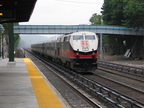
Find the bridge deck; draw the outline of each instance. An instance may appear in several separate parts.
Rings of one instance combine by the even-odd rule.
[[[144,34],[144,29],[141,29],[137,30],[132,28],[128,28],[120,26],[99,26],[83,25],[22,25],[18,26],[14,26],[14,33],[21,34],[64,34],[80,31],[87,31],[94,32],[98,34],[108,34],[125,35],[138,35],[143,36]]]

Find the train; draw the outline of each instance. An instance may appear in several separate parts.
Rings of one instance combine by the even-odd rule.
[[[81,71],[80,70],[84,71],[93,70],[97,68],[98,49],[98,36],[94,33],[92,32],[82,31],[80,32],[76,32],[60,36],[55,40],[53,41],[40,43],[36,44],[32,44],[31,46],[31,50],[36,53],[41,55],[47,57],[53,61],[66,67],[72,69],[77,70]]]

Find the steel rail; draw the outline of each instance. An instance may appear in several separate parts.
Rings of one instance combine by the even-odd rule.
[[[109,90],[113,90],[118,93],[127,97],[132,98],[130,99],[135,100],[135,98],[130,96],[125,93],[127,90],[139,95],[141,94],[142,97],[144,93],[144,91],[138,89],[128,85],[124,83],[122,83],[120,82],[107,77],[102,76],[95,73],[92,74],[94,75],[86,76],[84,77],[88,78],[92,80],[92,78],[94,82],[95,81],[101,85],[103,85],[105,87],[111,89]],[[120,88],[126,89],[125,90],[125,92],[123,93]],[[142,103],[144,102],[140,102],[142,101],[138,99],[137,102]],[[119,89],[116,88],[119,87]],[[106,85],[105,83],[106,81]],[[113,87],[114,85],[114,89]]]
[[[116,72],[117,70],[112,70],[112,69],[109,69],[104,67],[104,68],[99,66],[99,65],[98,70],[104,71],[110,73],[110,74],[114,74],[114,75],[121,76],[121,77],[125,77],[125,78],[132,79],[132,80],[138,81],[142,83],[144,83],[144,80],[142,80],[143,77],[142,76],[139,76],[139,75],[137,76],[136,74],[135,76],[133,76],[134,74],[131,75],[131,73],[126,73],[125,71],[124,73],[126,73],[126,74],[123,74],[122,72],[120,74],[119,71],[118,72]],[[135,77],[136,75],[137,77]],[[130,76],[129,76],[130,75]]]
[[[108,62],[98,61],[98,66],[106,67],[106,68],[118,70],[119,71],[132,73],[137,75],[144,76],[144,69],[140,68],[127,66],[118,64],[110,63]]]
[[[111,103],[116,106],[120,108],[125,108],[125,105],[124,107],[123,102],[127,102],[125,103],[130,104],[130,107],[133,108],[135,106],[139,108],[144,108],[144,105],[139,103],[136,101],[128,98],[122,95],[107,88],[93,81],[73,72],[73,71],[68,70],[60,65],[54,64],[53,66],[51,63],[47,63],[58,71],[65,75],[67,77],[68,77],[75,82],[76,82],[82,86],[83,87],[89,90],[95,94],[101,97],[106,100],[106,101]],[[70,72],[65,72],[68,71]],[[114,97],[111,96],[113,95]]]
[[[59,68],[58,69],[56,65],[51,63],[52,62],[47,62],[47,61],[43,59],[38,56],[34,55],[31,53],[34,57],[36,57],[39,62],[44,66],[50,70],[56,75],[65,83],[70,87],[82,97],[90,104],[95,108],[102,108],[101,105],[98,104],[95,100],[96,99],[91,98],[91,96],[85,93],[84,92],[83,90],[75,86],[73,85],[75,84],[73,84],[64,77],[58,73],[54,71],[56,70],[62,73],[66,76],[69,76],[69,78],[73,79],[72,76],[71,76],[63,71],[63,70]],[[30,53],[29,50],[28,52]],[[50,68],[51,67],[53,68]]]

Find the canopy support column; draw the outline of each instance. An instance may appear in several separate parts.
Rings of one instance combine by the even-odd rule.
[[[14,32],[12,31],[14,31],[13,27],[13,23],[9,23],[8,25],[9,35],[9,62],[14,62]]]

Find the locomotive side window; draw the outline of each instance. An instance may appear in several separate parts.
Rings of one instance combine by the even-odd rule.
[[[84,40],[84,39],[82,35],[75,35],[74,37],[73,35],[73,40]]]
[[[85,40],[94,40],[95,38],[95,36],[93,35],[86,35],[85,38]]]
[[[64,37],[64,42],[66,42],[66,38],[68,37]]]
[[[64,42],[65,42],[69,41],[69,37],[64,37]]]

